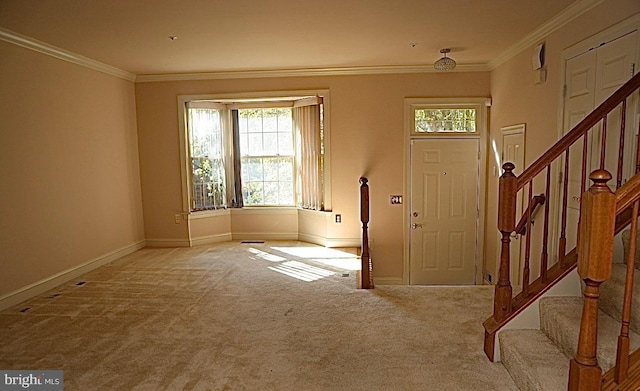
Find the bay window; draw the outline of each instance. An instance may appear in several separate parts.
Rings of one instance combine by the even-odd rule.
[[[231,207],[258,206],[285,206],[324,211],[327,203],[325,184],[324,158],[326,151],[323,99],[318,96],[299,96],[243,99],[188,97],[179,97],[179,110],[184,121],[181,125],[181,145],[184,212],[196,212]]]

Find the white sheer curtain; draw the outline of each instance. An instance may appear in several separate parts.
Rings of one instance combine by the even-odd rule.
[[[322,178],[321,174],[322,166],[320,108],[321,98],[310,98],[295,102],[293,110],[293,121],[295,130],[296,144],[296,195],[298,206],[305,209],[323,210],[322,183]]]
[[[227,195],[227,172],[225,168],[225,158],[226,154],[224,130],[224,110],[220,110],[223,106],[208,102],[187,102],[188,116],[188,128],[189,142],[188,149],[190,161],[191,210],[205,210],[222,208],[228,206]]]

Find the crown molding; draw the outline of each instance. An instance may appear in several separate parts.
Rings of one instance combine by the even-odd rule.
[[[545,37],[559,29],[571,21],[603,2],[605,0],[578,0],[565,9],[548,21],[530,33],[521,40],[499,55],[487,63],[489,70],[493,70],[523,51],[536,44]]]
[[[113,76],[130,81],[135,82],[136,75],[127,71],[115,67],[63,49],[21,34],[0,27],[0,40],[56,58],[65,61],[88,68]]]
[[[228,79],[266,78],[287,77],[361,75],[390,74],[425,73],[443,73],[434,69],[432,65],[425,65],[405,66],[400,65],[396,66],[347,67],[319,68],[308,68],[281,70],[268,70],[236,71],[192,73],[172,74],[156,74],[138,75],[135,82],[155,82],[201,80]],[[454,70],[448,72],[485,72],[490,69],[484,64],[459,64]]]
[[[196,80],[235,79],[292,77],[329,76],[421,73],[438,73],[431,64],[427,65],[404,65],[382,66],[309,68],[270,70],[226,71],[214,72],[159,74],[142,74],[138,75],[66,50],[4,28],[0,27],[0,40],[107,74],[130,81],[141,82],[185,81]],[[459,64],[452,72],[484,72],[491,71],[552,33],[584,13],[603,2],[605,0],[578,0],[505,51],[485,64]]]

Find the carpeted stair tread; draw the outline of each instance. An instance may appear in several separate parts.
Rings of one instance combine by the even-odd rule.
[[[539,330],[519,329],[521,330],[504,330],[499,335],[502,364],[506,367],[512,378],[521,391],[535,391],[566,390],[568,381],[569,365],[570,358],[561,351],[546,335],[543,331]]]
[[[600,285],[600,293],[599,308],[606,313],[616,319],[621,319],[624,294],[626,274],[626,264],[614,263],[612,269],[612,278]],[[640,271],[634,270],[634,292],[632,304],[630,328],[637,333],[640,333],[640,305],[637,304],[639,299],[638,290],[640,286]]]
[[[540,300],[540,313],[541,329],[566,355],[573,357],[577,350],[580,324],[584,299],[580,297],[548,297]],[[598,335],[598,363],[605,372],[614,366],[617,346],[617,339],[620,332],[621,322],[613,318],[604,312],[599,310]],[[640,347],[640,336],[630,331],[630,338],[631,352]]]

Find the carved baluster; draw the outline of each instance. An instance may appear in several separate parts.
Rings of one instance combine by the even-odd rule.
[[[526,227],[527,233],[525,237],[525,252],[523,273],[522,282],[522,293],[523,297],[527,297],[529,293],[530,275],[530,255],[531,251],[532,221],[532,206],[535,205],[531,202],[533,199],[533,183],[531,180],[528,185],[528,195],[527,199],[529,200],[528,205],[529,205],[526,211]]]
[[[517,185],[517,178],[513,173],[515,166],[512,162],[507,162],[502,166],[505,171],[499,180],[498,228],[502,235],[501,244],[501,251],[498,282],[495,288],[494,305],[494,319],[499,322],[506,318],[511,312],[512,288],[510,280],[510,235],[515,229]]]
[[[547,278],[548,260],[548,250],[549,230],[550,220],[549,222],[550,204],[550,192],[551,170],[551,165],[547,165],[547,170],[546,181],[545,200],[546,200],[544,208],[544,224],[543,239],[540,270],[540,275],[542,282],[546,282]]]
[[[565,261],[566,253],[566,235],[567,217],[568,195],[569,164],[569,148],[567,148],[565,152],[564,176],[563,181],[563,188],[562,192],[563,196],[562,202],[561,217],[561,230],[559,242],[558,257],[559,262],[562,268],[565,268],[567,265]]]
[[[621,331],[618,340],[615,375],[615,382],[619,383],[625,380],[628,376],[630,344],[629,337],[629,327],[631,314],[634,274],[634,268],[635,262],[638,213],[639,201],[636,201],[633,205],[632,219],[631,224],[631,238],[627,262],[626,279],[623,303],[622,316],[622,322]]]
[[[622,103],[621,122],[619,147],[616,185],[616,189],[620,187],[622,184],[623,166],[625,139],[626,115],[626,98]]]
[[[602,373],[597,360],[597,343],[599,286],[611,276],[616,203],[614,195],[606,183],[612,178],[610,173],[605,170],[596,170],[590,175],[590,179],[594,182],[590,189],[583,193],[581,203],[581,218],[578,249],[578,273],[585,283],[583,309],[577,353],[575,358],[570,362],[569,389],[578,391],[595,390],[600,390]]]
[[[636,152],[635,169],[635,173],[636,173],[640,172],[640,142],[636,143]],[[637,132],[640,132],[640,116],[639,116]]]
[[[370,259],[368,234],[369,212],[369,194],[368,179],[361,176],[360,181],[361,185],[360,189],[361,197],[361,219],[363,232],[362,243],[361,268],[360,281],[360,287],[363,289],[372,289],[373,287],[372,264]]]
[[[600,156],[600,170],[604,170],[605,166],[606,150],[607,126],[607,116],[605,115],[602,119],[601,145]]]
[[[583,145],[581,175],[581,181],[580,190],[583,194],[586,190],[587,167],[588,147],[588,132],[583,135]],[[576,250],[579,255],[579,246],[577,245],[580,241],[580,228],[582,216],[581,212],[578,217],[577,227],[576,234]],[[580,209],[582,206],[582,198],[581,196],[579,201],[580,205]]]

